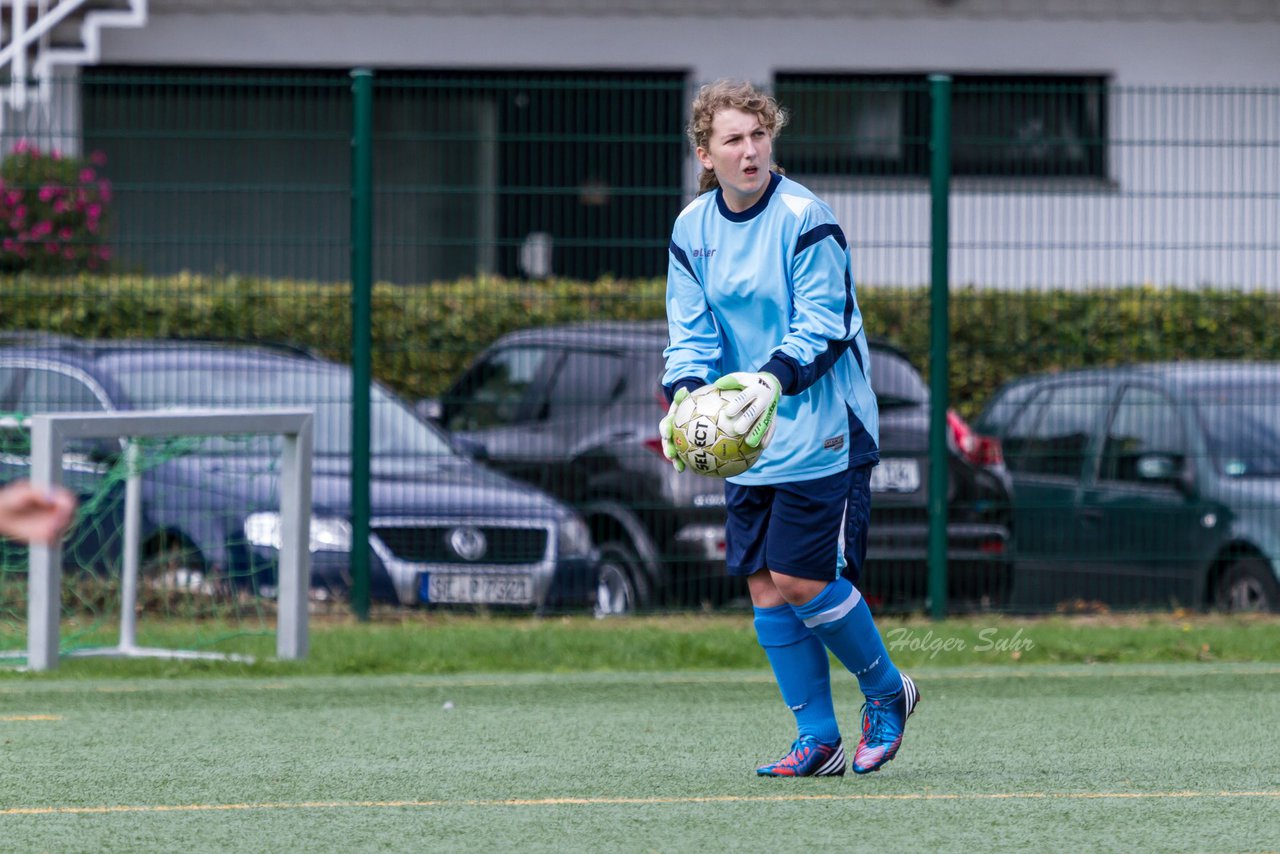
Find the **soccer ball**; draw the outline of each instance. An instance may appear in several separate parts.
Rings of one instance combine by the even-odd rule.
[[[724,478],[736,476],[748,470],[759,459],[764,447],[750,448],[744,439],[733,430],[729,417],[723,413],[724,407],[739,393],[735,391],[723,391],[712,385],[705,385],[693,391],[676,408],[673,418],[672,440],[680,457],[689,469],[707,476]]]

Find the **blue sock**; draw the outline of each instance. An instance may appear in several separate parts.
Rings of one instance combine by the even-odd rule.
[[[894,697],[902,688],[900,673],[890,659],[868,607],[859,592],[847,579],[839,578],[806,604],[793,607],[797,616],[816,634],[846,668],[856,676],[863,694],[870,699],[884,699]]]
[[[826,647],[796,616],[790,605],[783,605],[776,608],[754,608],[754,623],[759,643],[764,649],[773,671],[784,701],[794,714],[800,736],[809,735],[824,743],[833,744],[840,738],[830,687],[829,659]]]

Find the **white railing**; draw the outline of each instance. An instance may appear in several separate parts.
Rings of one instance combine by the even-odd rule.
[[[79,66],[96,64],[100,58],[102,29],[109,27],[143,27],[147,22],[148,0],[118,0],[114,4],[100,0],[0,0],[0,74],[8,70],[9,84],[0,88],[0,124],[9,108],[20,113],[33,103],[48,105],[51,98],[54,68],[58,66]],[[78,27],[78,39],[66,46],[53,46],[52,33],[62,24]]]

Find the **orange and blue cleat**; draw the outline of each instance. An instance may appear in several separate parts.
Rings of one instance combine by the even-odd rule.
[[[779,777],[843,776],[846,768],[846,760],[841,739],[830,745],[822,743],[812,736],[802,736],[792,743],[790,752],[778,761],[759,767],[756,772],[758,776]]]
[[[886,700],[869,700],[863,705],[862,734],[854,756],[853,769],[855,773],[863,774],[875,771],[894,758],[900,746],[906,721],[919,701],[920,695],[914,683],[907,675],[902,674],[902,689],[893,698]]]

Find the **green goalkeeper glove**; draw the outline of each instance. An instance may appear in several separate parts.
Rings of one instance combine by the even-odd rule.
[[[677,472],[684,472],[685,464],[678,454],[673,439],[673,426],[675,410],[689,395],[688,388],[681,387],[675,394],[666,416],[659,421],[659,430],[662,446],[662,452],[665,458],[670,461]]]
[[[726,405],[724,412],[733,420],[733,429],[740,435],[744,436],[746,444],[752,448],[766,446],[771,439],[781,392],[780,381],[770,373],[734,372],[719,378],[714,384],[720,390],[741,392]]]

